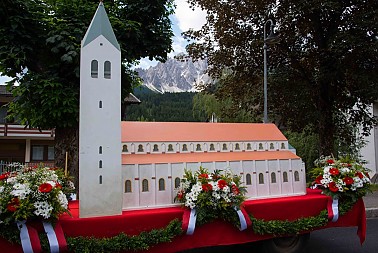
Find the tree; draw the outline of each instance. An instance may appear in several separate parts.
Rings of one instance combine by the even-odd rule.
[[[207,57],[209,62],[209,72],[214,79],[220,77],[225,69],[231,74],[229,82],[218,91],[240,101],[259,98],[262,102],[263,46],[263,26],[270,32],[270,22],[266,22],[270,17],[275,23],[280,35],[280,43],[269,47],[269,76],[268,85],[269,117],[279,121],[291,130],[300,132],[308,124],[319,136],[321,154],[330,154],[335,152],[335,139],[340,138],[353,141],[354,133],[349,126],[361,125],[365,134],[376,121],[369,113],[369,106],[378,99],[378,76],[377,11],[378,2],[374,0],[352,0],[348,1],[332,0],[291,0],[239,1],[187,0],[193,6],[198,6],[207,11],[207,23],[198,31],[189,30],[183,34],[188,38],[195,41],[187,46],[188,54],[195,59]],[[255,101],[255,105],[261,108],[262,104]]]
[[[10,114],[29,127],[48,128],[55,128],[55,161],[57,166],[64,166],[65,152],[69,151],[69,168],[72,174],[78,178],[78,129],[80,44],[82,40],[98,5],[99,0],[3,0],[0,4],[0,73],[14,78],[9,84],[13,89],[15,99],[10,105]],[[143,57],[164,61],[171,50],[172,37],[171,22],[168,16],[173,13],[173,0],[165,0],[143,1],[139,0],[113,0],[104,3],[111,23],[121,48],[122,66],[122,98],[130,92],[132,86],[139,82],[137,75],[130,67]],[[19,87],[12,87],[17,81]]]

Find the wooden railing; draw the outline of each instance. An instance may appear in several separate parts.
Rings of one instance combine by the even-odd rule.
[[[33,128],[27,128],[23,125],[16,124],[12,123],[6,123],[4,124],[0,124],[0,137],[32,137],[30,136],[47,137],[45,138],[52,137],[52,139],[55,135],[55,133],[54,129],[50,130],[41,130]]]
[[[0,161],[0,174],[7,172],[15,171],[16,170],[22,166],[31,167],[36,166],[40,166],[38,165],[42,164],[47,167],[55,167],[55,163],[53,162],[27,162],[23,163],[15,162],[10,162]]]

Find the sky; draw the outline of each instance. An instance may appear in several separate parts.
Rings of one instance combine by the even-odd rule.
[[[172,21],[172,27],[174,34],[173,42],[172,46],[173,50],[168,56],[172,58],[176,55],[180,53],[185,52],[185,47],[187,43],[185,39],[181,35],[181,33],[190,29],[199,30],[206,21],[206,14],[198,8],[193,11],[189,6],[186,0],[175,0],[176,6],[175,14],[170,17]],[[147,59],[142,59],[137,67],[144,68],[146,69],[157,64],[157,61],[150,61]],[[0,76],[0,84],[5,84],[3,83],[11,79],[7,78],[9,77]]]

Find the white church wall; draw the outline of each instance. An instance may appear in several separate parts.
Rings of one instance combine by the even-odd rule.
[[[279,165],[278,160],[269,160],[268,162],[269,176],[268,176],[270,192],[270,196],[276,196],[280,195],[280,190],[281,192],[280,185],[280,173],[278,173],[279,167]]]
[[[256,160],[256,164],[257,184],[257,197],[262,197],[269,196],[269,181],[268,174],[269,176],[267,161],[263,160],[258,160],[257,162]]]
[[[296,194],[305,194],[306,190],[305,187],[306,183],[305,180],[305,176],[303,164],[301,160],[297,159],[292,159],[291,161],[291,165],[293,184],[293,193]]]
[[[281,183],[282,190],[281,193],[283,195],[288,195],[293,193],[293,179],[290,170],[290,161],[286,159],[284,160],[280,160],[280,168],[282,180],[281,178],[282,185]]]
[[[155,182],[156,177],[154,172],[155,172],[154,164],[140,164],[139,166],[138,164],[139,174],[139,183],[141,191],[140,192],[140,206],[147,206],[147,207],[155,205],[155,198],[156,190],[155,192],[156,186]]]
[[[255,161],[242,161],[243,177],[243,182],[247,189],[247,198],[253,197],[252,198],[258,197],[257,196],[257,180],[255,168]]]
[[[167,178],[169,177],[167,176],[171,174],[171,164],[167,164],[166,163],[162,164],[156,164],[155,168],[156,170],[156,186],[157,184],[156,193],[156,204],[158,205],[171,204],[172,202],[172,189],[171,178]]]
[[[123,189],[123,209],[130,208],[134,208],[139,207],[139,194],[140,190],[139,183],[139,175],[137,167],[139,166],[135,165],[123,165],[122,168]],[[129,190],[130,191],[126,191],[126,181],[130,179],[131,186]]]

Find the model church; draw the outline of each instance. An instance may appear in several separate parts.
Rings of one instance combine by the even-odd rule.
[[[305,169],[301,159],[289,149],[288,141],[274,124],[252,123],[206,123],[184,122],[120,122],[121,96],[121,52],[102,2],[101,2],[83,39],[81,47],[80,88],[79,166],[79,184],[80,217],[89,217],[121,214],[123,210],[164,207],[174,205],[174,198],[185,169],[196,171],[201,166],[212,171],[216,169],[230,169],[233,173],[241,176],[248,191],[247,196],[252,199],[301,195],[306,194]]]

